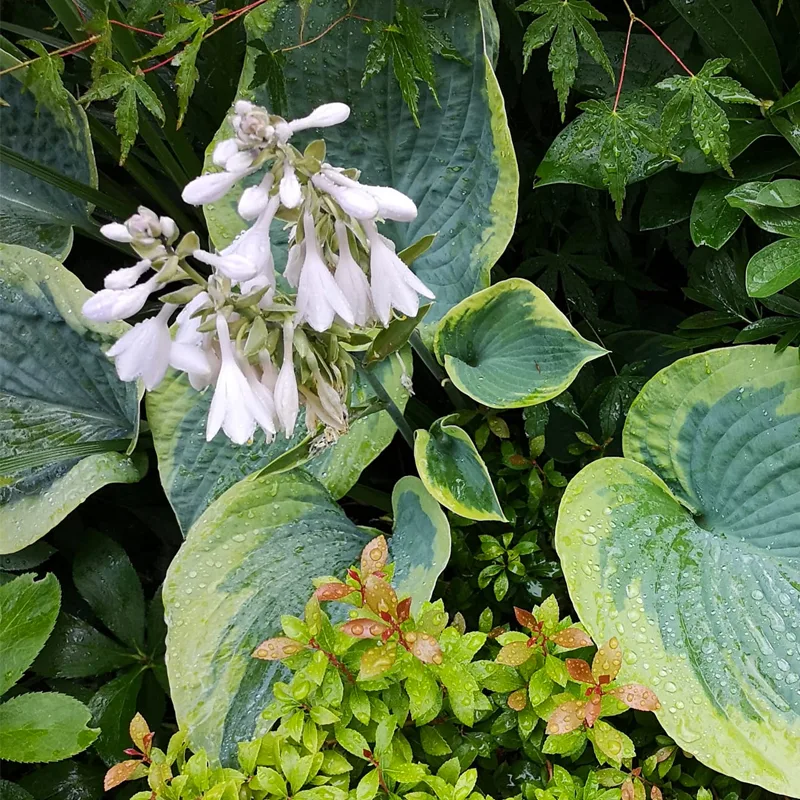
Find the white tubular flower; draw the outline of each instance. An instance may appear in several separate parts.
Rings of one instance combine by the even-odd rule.
[[[339,287],[320,256],[312,215],[306,211],[304,218],[304,227],[306,252],[300,276],[295,304],[300,320],[306,320],[314,330],[321,332],[330,328],[337,313],[347,324],[354,324],[353,312]]]
[[[305,129],[334,126],[348,120],[350,113],[350,107],[343,103],[336,102],[320,105],[305,117],[288,122],[289,129],[292,134]]]
[[[254,151],[250,150],[242,150],[227,160],[226,167],[226,172],[245,174],[249,169],[255,157]]]
[[[259,378],[254,368],[246,361],[242,361],[242,370],[260,410],[259,415],[255,417],[257,423],[264,433],[268,442],[273,440],[276,432],[275,421],[275,407],[272,393],[266,385]]]
[[[284,160],[283,173],[280,183],[280,199],[284,207],[291,209],[296,208],[302,201],[302,189],[294,168],[287,159]]]
[[[293,435],[299,411],[299,397],[293,362],[293,337],[294,329],[292,321],[286,321],[283,327],[283,362],[276,381],[274,391],[274,401],[277,416],[284,434],[287,439]]]
[[[317,373],[315,376],[317,393],[320,402],[328,418],[334,424],[328,424],[338,430],[342,430],[346,429],[347,410],[338,392]]]
[[[333,197],[345,213],[359,220],[372,220],[379,214],[378,202],[367,192],[360,188],[340,186],[321,173],[312,176],[312,181],[315,186]]]
[[[142,259],[133,266],[112,271],[104,278],[104,288],[111,290],[118,290],[127,289],[133,287],[142,276],[146,272],[151,268],[152,262],[148,259]]]
[[[132,241],[132,237],[126,226],[124,224],[115,222],[101,226],[100,233],[107,238],[113,241],[124,243],[129,243]]]
[[[187,203],[193,205],[202,205],[219,200],[244,176],[245,172],[240,173],[224,171],[206,174],[194,179],[187,184],[182,193],[182,199]]]
[[[158,217],[161,230],[161,235],[171,244],[178,238],[179,230],[173,219],[167,216]]]
[[[199,316],[194,316],[196,312],[210,303],[210,298],[207,292],[201,291],[182,308],[176,319],[177,328],[174,342],[196,346],[203,346],[208,335],[198,331],[202,321]]]
[[[169,364],[176,369],[187,373],[193,386],[197,383],[204,387],[210,384],[215,368],[216,357],[210,359],[207,351],[195,345],[173,342],[170,348],[169,357]]]
[[[144,283],[122,290],[104,289],[96,293],[85,302],[82,309],[83,315],[89,319],[99,322],[109,322],[124,319],[140,311],[150,295],[157,287],[157,276],[154,276]]]
[[[177,306],[166,303],[157,315],[138,323],[121,337],[107,352],[108,356],[114,358],[117,372],[120,379],[124,381],[131,381],[142,378],[146,390],[154,390],[163,379],[169,366],[171,345],[168,323],[169,317]]]
[[[305,256],[305,243],[295,244],[290,247],[287,258],[287,262],[284,271],[284,277],[293,288],[297,288],[303,263]]]
[[[253,436],[257,424],[265,429],[274,428],[270,414],[253,392],[249,382],[241,368],[231,340],[227,320],[219,313],[216,319],[218,336],[221,354],[221,365],[207,419],[206,440],[211,441],[221,428],[231,441],[240,445],[245,443]]]
[[[243,192],[240,198],[237,210],[239,215],[244,219],[249,221],[258,217],[264,212],[270,199],[269,195],[274,181],[274,177],[271,172],[268,172],[259,185],[246,188]]]
[[[368,279],[361,268],[352,256],[348,239],[347,228],[343,222],[337,221],[335,225],[339,251],[339,257],[335,273],[335,280],[352,310],[355,324],[359,326],[365,326],[372,316],[372,304]]]
[[[198,391],[213,383],[219,368],[219,361],[211,346],[211,333],[201,333],[199,329],[202,319],[194,314],[208,304],[210,299],[206,292],[201,292],[185,305],[176,318],[176,332],[170,352],[170,365],[187,373],[190,384]]]
[[[238,142],[234,137],[220,142],[215,146],[212,156],[212,160],[215,165],[224,168],[228,160],[239,152]]]
[[[158,216],[151,210],[141,205],[137,210],[137,214],[132,215],[125,223],[125,226],[131,235],[133,242],[144,245],[153,244],[162,234],[160,221]]]
[[[278,376],[278,371],[267,350],[265,349],[259,352],[259,360],[262,373],[261,382],[270,392],[274,392]]]
[[[330,180],[340,186],[359,189],[368,193],[378,202],[380,218],[404,222],[414,221],[418,213],[417,207],[411,198],[399,191],[391,187],[375,186],[360,183],[348,177],[338,170],[326,164],[323,168],[323,174]]]
[[[280,204],[280,198],[276,195],[270,199],[256,222],[221,253],[222,257],[226,259],[233,258],[242,259],[252,265],[256,272],[244,281],[250,284],[246,289],[242,286],[243,291],[248,291],[265,286],[275,286],[274,262],[271,249],[270,234],[270,226]]]
[[[392,307],[408,316],[415,316],[419,309],[419,294],[431,299],[436,298],[433,293],[397,256],[384,238],[378,233],[375,223],[365,223],[365,228],[370,244],[370,269],[372,301],[376,314],[384,326],[388,325],[391,319]]]
[[[193,256],[200,261],[214,268],[227,277],[237,282],[250,280],[258,274],[257,265],[242,256],[235,253],[227,255],[214,254],[198,249],[193,252]]]

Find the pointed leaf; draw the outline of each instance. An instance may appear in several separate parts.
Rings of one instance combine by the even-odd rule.
[[[363,639],[368,639],[379,638],[385,631],[389,630],[389,626],[382,622],[366,618],[351,620],[341,626],[342,632],[354,638]]]
[[[533,648],[527,646],[527,642],[513,642],[501,648],[496,659],[497,663],[516,667],[526,662],[535,652]]]
[[[146,769],[139,758],[120,762],[109,769],[105,775],[103,782],[103,787],[104,791],[109,791],[119,785],[127,781],[142,777],[146,774]]]
[[[381,646],[377,646],[364,652],[361,658],[360,665],[359,680],[370,680],[378,677],[388,670],[394,665],[396,658],[396,647],[395,643],[391,642]]]
[[[593,676],[596,682],[602,677],[607,677],[612,681],[615,679],[622,665],[622,654],[618,638],[612,637],[598,648],[593,660],[591,670]]]
[[[525,610],[514,606],[514,611],[517,622],[523,627],[529,630],[532,630],[539,626],[536,619],[531,612]]]
[[[381,535],[370,541],[364,549],[361,555],[361,576],[363,580],[370,574],[381,570],[388,560],[388,546],[385,537]]]
[[[658,711],[661,707],[658,698],[652,690],[640,684],[631,683],[616,688],[609,693],[616,697],[631,708],[643,711]]]
[[[315,591],[316,598],[321,602],[337,600],[341,599],[358,590],[352,586],[341,582],[339,583],[328,583],[318,587]]]
[[[266,640],[259,644],[252,653],[253,657],[264,660],[281,660],[296,654],[304,649],[304,645],[288,637],[276,637]]]
[[[566,649],[575,649],[585,647],[593,646],[593,642],[590,636],[586,632],[579,628],[575,627],[571,627],[562,630],[550,636],[550,640],[562,647]]]
[[[375,613],[379,615],[387,614],[394,618],[397,613],[397,606],[398,600],[395,592],[391,585],[385,579],[380,578],[373,574],[369,574],[364,582],[364,594],[367,606]]]
[[[442,650],[437,639],[428,634],[421,632],[412,632],[406,635],[406,639],[411,645],[411,653],[424,663],[441,664],[443,659]]]
[[[565,660],[565,666],[572,680],[583,683],[592,684],[596,682],[591,669],[588,663],[581,659],[572,659],[570,658]]]
[[[555,735],[568,733],[582,726],[584,721],[587,703],[580,700],[568,701],[557,708],[550,716],[547,722],[546,733],[549,735]]]

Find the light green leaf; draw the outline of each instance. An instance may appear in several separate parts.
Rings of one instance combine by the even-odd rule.
[[[157,456],[161,482],[181,526],[185,533],[209,505],[230,487],[247,476],[264,468],[310,439],[301,415],[294,437],[287,441],[280,435],[269,445],[261,438],[246,446],[236,446],[221,434],[209,443],[204,439],[205,422],[212,397],[212,392],[197,393],[183,374],[170,371],[161,386],[146,396],[147,412]],[[307,450],[300,460],[305,470],[315,475],[335,497],[341,497],[352,487],[365,467],[389,445],[397,430],[387,411],[380,411],[353,422],[350,431],[309,461],[310,455]],[[408,399],[408,391],[403,385],[403,374],[411,375],[412,363],[410,351],[407,347],[402,352],[368,368],[376,374],[398,407],[403,411]],[[351,405],[367,406],[375,397],[365,380],[356,375],[351,393]]]
[[[517,213],[518,172],[502,98],[485,43],[483,14],[487,30],[495,23],[490,5],[466,0],[413,1],[407,5],[423,10],[437,32],[449,35],[454,48],[468,59],[469,65],[435,56],[440,109],[430,92],[419,96],[419,129],[403,101],[394,76],[386,69],[374,76],[363,90],[359,87],[371,38],[363,34],[361,22],[345,21],[314,43],[286,53],[284,72],[288,90],[288,118],[304,116],[324,98],[348,103],[353,111],[347,123],[325,130],[329,163],[360,168],[364,182],[392,186],[409,195],[419,206],[419,217],[410,224],[387,224],[383,230],[401,250],[428,233],[440,232],[430,249],[414,262],[413,270],[437,296],[425,322],[426,329],[459,301],[489,284],[491,268],[509,243]],[[270,51],[297,44],[301,10],[296,3],[286,3],[276,10],[268,3],[247,14],[248,43],[261,40]],[[212,239],[218,248],[230,243],[243,226],[236,212],[238,193],[234,191],[205,210]],[[342,12],[338,0],[316,0],[308,10],[304,28],[306,42],[323,31]],[[252,84],[258,49],[249,46],[237,95],[269,106],[268,86]],[[357,13],[380,23],[393,19],[393,4],[380,0],[362,0]],[[272,227],[277,264],[286,263],[278,248],[284,246],[285,234]],[[318,133],[309,131],[309,137],[295,137],[300,148]],[[258,172],[244,181],[241,188],[264,177]],[[216,139],[232,135],[226,121]],[[338,75],[332,96],[331,75]]]
[[[138,431],[139,407],[136,384],[118,381],[113,364],[103,353],[128,326],[124,324],[95,324],[83,319],[80,308],[90,294],[56,259],[16,245],[0,245],[0,334],[5,352],[0,367],[0,472],[0,553],[16,552],[40,538],[92,493],[110,482],[137,482],[144,472],[146,461],[124,455]]]
[[[86,114],[69,95],[55,104],[52,94],[46,94],[34,83],[27,92],[23,89],[28,68],[0,76],[0,96],[9,104],[0,108],[0,123],[3,133],[3,144],[18,153],[75,180],[97,188],[97,173]],[[62,260],[70,251],[73,238],[72,227],[94,227],[89,218],[92,208],[69,193],[17,169],[4,165],[2,185],[0,189],[0,241],[30,247]],[[6,68],[19,63],[17,59],[0,50],[0,68]]]
[[[558,395],[568,387],[584,364],[605,354],[604,349],[582,337],[542,290],[524,279],[508,279],[472,296],[451,310],[440,324],[435,337],[435,352],[454,384],[463,392],[484,405],[496,408],[518,408],[542,403]]]
[[[272,683],[284,673],[279,663],[257,660],[250,655],[260,642],[278,633],[281,614],[300,614],[313,589],[312,579],[321,575],[335,575],[356,562],[369,536],[351,523],[318,482],[297,470],[277,476],[251,477],[236,484],[206,510],[193,526],[167,574],[163,595],[168,628],[167,660],[172,698],[180,725],[187,729],[193,750],[203,746],[212,757],[219,757],[226,763],[236,763],[236,742],[249,738],[259,726],[258,712],[269,703]]]
[[[98,736],[99,730],[87,727],[91,716],[86,706],[73,698],[59,693],[30,693],[17,696],[0,705],[0,759],[27,763],[58,761],[85,750]]]
[[[800,764],[794,756],[800,746],[800,656],[792,633],[800,624],[800,541],[796,535],[800,514],[800,371],[797,348],[776,355],[772,346],[736,346],[678,360],[651,379],[632,406],[623,435],[624,458],[601,459],[584,468],[569,485],[562,500],[556,531],[556,544],[574,606],[596,642],[617,637],[624,657],[619,682],[638,682],[653,689],[661,700],[660,722],[678,745],[712,768],[779,794],[795,793],[800,777]]]
[[[770,182],[763,186],[759,192],[756,199],[760,204],[777,208],[792,208],[800,205],[800,180],[794,179],[779,179]]]
[[[0,681],[0,696],[6,693],[23,675],[44,645],[55,624],[60,605],[60,586],[54,574],[48,574],[41,580],[35,582],[33,574],[24,574],[0,586]]]
[[[393,584],[399,598],[411,596],[412,600],[412,613],[417,614],[423,602],[430,600],[437,580],[449,561],[451,545],[450,529],[447,517],[419,479],[413,476],[405,476],[396,483],[392,493],[393,533],[389,543],[390,559],[394,564]]]
[[[746,273],[746,288],[749,295],[753,297],[768,297],[789,286],[800,278],[800,240],[792,238],[776,241],[756,253],[748,263]]]
[[[464,430],[452,423],[456,416],[448,416],[434,422],[429,431],[420,429],[415,432],[414,455],[417,469],[426,489],[443,505],[458,514],[469,519],[492,521],[506,521],[486,466],[470,437]]]
[[[718,250],[726,243],[739,227],[744,216],[743,211],[728,204],[725,198],[736,184],[719,176],[713,175],[706,177],[695,198],[690,217],[690,230],[692,241],[697,248],[704,245]]]

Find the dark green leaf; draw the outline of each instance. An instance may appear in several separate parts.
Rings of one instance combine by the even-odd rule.
[[[144,671],[142,667],[137,666],[117,676],[98,690],[88,704],[92,717],[93,724],[100,728],[101,733],[95,744],[98,754],[109,765],[122,760],[124,748],[130,747],[129,723],[137,711],[137,700],[142,683]]]

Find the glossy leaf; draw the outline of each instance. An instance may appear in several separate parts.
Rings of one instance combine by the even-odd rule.
[[[692,241],[696,247],[707,246],[718,250],[726,243],[739,227],[744,216],[743,211],[730,205],[726,198],[736,184],[718,176],[710,176],[705,179],[696,196],[692,207],[690,221],[690,230]]]
[[[130,759],[118,763],[109,769],[104,778],[103,785],[104,791],[109,791],[119,785],[135,778],[142,777],[146,774],[146,769],[141,760],[137,759]]]
[[[582,647],[588,647],[594,645],[591,637],[584,631],[576,627],[569,627],[554,634],[550,637],[551,641],[566,649],[576,649]]]
[[[451,310],[441,322],[435,338],[435,352],[454,384],[463,392],[479,402],[494,408],[516,408],[539,404],[557,396],[568,387],[584,364],[605,354],[603,348],[583,338],[541,289],[524,279],[508,279],[474,295]]]
[[[770,184],[766,182],[749,182],[737,187],[725,197],[729,205],[740,208],[761,228],[766,231],[784,236],[800,237],[800,208],[790,207],[776,207],[762,203],[760,197],[763,192],[771,198],[769,191]]]
[[[387,563],[388,557],[388,546],[384,536],[378,536],[367,544],[361,554],[361,574],[362,580],[371,573],[380,571],[383,566]]]
[[[3,342],[3,359],[0,363],[0,428],[0,553],[15,553],[41,537],[93,492],[111,482],[137,482],[146,468],[146,459],[127,457],[125,451],[138,432],[139,408],[136,384],[121,382],[104,352],[128,327],[123,324],[92,324],[81,317],[80,308],[91,293],[55,259],[20,246],[0,244],[0,336]]]
[[[521,688],[509,694],[507,701],[508,707],[516,711],[522,711],[527,705],[528,701],[527,688]]]
[[[523,609],[514,606],[514,613],[517,621],[521,626],[530,630],[537,626],[537,621],[532,613]]]
[[[289,657],[295,655],[303,649],[303,645],[293,639],[286,637],[274,637],[264,641],[255,648],[252,655],[256,658],[264,660],[281,660]]]
[[[348,20],[318,37],[342,12],[338,0],[318,0],[309,6],[302,27],[299,4],[286,4],[276,9],[261,6],[248,14],[248,42],[260,41],[271,51],[298,44],[298,32],[302,28],[307,46],[284,53],[289,119],[304,116],[324,98],[348,103],[353,111],[347,123],[326,130],[327,160],[334,165],[359,167],[364,181],[377,185],[390,185],[409,195],[420,207],[415,222],[383,226],[400,251],[426,234],[439,232],[431,247],[413,263],[414,272],[437,294],[424,325],[435,323],[452,306],[488,284],[490,271],[510,240],[517,212],[518,173],[502,97],[491,66],[496,54],[492,33],[497,23],[490,5],[464,0],[408,3],[409,7],[423,10],[434,29],[447,35],[455,48],[470,64],[434,56],[438,101],[429,91],[419,95],[418,128],[389,69],[381,70],[363,89],[361,85],[370,40],[357,20]],[[243,226],[235,211],[238,198],[234,192],[205,210],[212,239],[219,248],[229,243]],[[271,106],[267,86],[252,84],[254,61],[261,53],[251,46],[247,52],[238,94]],[[379,0],[360,2],[358,14],[382,24],[393,18],[393,5]],[[217,137],[230,136],[227,121]],[[286,258],[276,255],[280,269]],[[260,181],[258,173],[245,182]]]
[[[568,673],[573,680],[581,683],[594,684],[596,681],[593,675],[592,670],[587,662],[581,659],[574,659],[570,658],[565,660],[565,665]]]
[[[600,681],[604,677],[609,679],[607,682],[613,681],[618,674],[622,664],[622,653],[620,647],[619,640],[615,637],[611,637],[608,641],[602,644],[598,649],[593,659],[591,670],[596,682]]]
[[[341,630],[350,637],[361,639],[370,639],[379,638],[385,631],[389,630],[389,626],[384,623],[368,618],[350,620],[341,626]]]
[[[344,583],[327,583],[317,588],[314,594],[319,601],[329,601],[341,599],[357,591],[354,587]]]
[[[100,728],[101,732],[94,746],[100,756],[107,765],[112,765],[120,758],[125,748],[130,746],[129,724],[136,711],[137,702],[144,678],[144,669],[140,666],[134,666],[116,676],[97,691],[88,703],[94,724]]]
[[[420,429],[415,432],[414,457],[419,475],[430,494],[443,505],[461,516],[474,520],[505,521],[504,515],[485,464],[468,434],[461,428],[452,423],[456,416],[448,416],[434,422],[428,431]]]
[[[623,435],[624,458],[602,459],[586,466],[570,484],[561,502],[555,542],[575,608],[596,640],[616,638],[624,655],[619,678],[647,686],[662,699],[659,721],[677,744],[714,769],[778,793],[791,793],[798,780],[797,760],[791,755],[800,746],[800,701],[793,676],[800,675],[800,654],[788,633],[800,623],[797,522],[800,511],[800,485],[793,477],[800,469],[800,365],[796,348],[776,354],[772,346],[739,346],[698,354],[677,361],[650,380],[631,408]]]
[[[210,506],[194,526],[169,569],[163,593],[167,624],[167,662],[173,701],[180,724],[187,729],[193,749],[204,748],[227,763],[235,763],[237,742],[252,736],[259,712],[269,703],[272,682],[282,679],[279,665],[254,658],[250,654],[266,637],[279,634],[281,614],[300,614],[313,589],[312,579],[324,574],[336,575],[357,561],[369,537],[349,521],[320,484],[312,478],[297,471],[275,476],[253,477],[240,482]]]
[[[761,188],[756,198],[757,202],[763,205],[778,208],[792,208],[800,206],[800,180],[794,179],[778,179],[768,183]]]
[[[435,637],[425,633],[417,631],[407,634],[406,638],[410,645],[410,652],[424,663],[440,665],[443,660],[443,655],[441,647]]]
[[[640,684],[631,683],[614,689],[608,693],[616,697],[631,708],[643,711],[655,711],[660,710],[661,706],[657,696],[652,690]]]
[[[0,108],[0,122],[3,132],[3,144],[16,152],[65,176],[92,187],[97,187],[97,173],[86,114],[64,89],[61,103],[35,82],[26,90],[25,85],[30,67],[0,76],[0,96],[8,104]],[[0,241],[32,248],[61,260],[70,252],[73,239],[73,226],[85,228],[95,226],[88,218],[92,207],[67,192],[4,163],[2,188],[0,192]],[[20,62],[0,50],[0,70],[11,67]]]
[[[498,654],[496,658],[497,663],[515,667],[524,663],[534,654],[535,650],[527,645],[527,641],[517,641],[503,646]]]
[[[153,736],[145,719],[138,711],[133,717],[129,725],[129,735],[134,745],[144,754],[149,754]]]
[[[547,722],[546,733],[549,735],[556,735],[568,733],[582,726],[584,722],[587,704],[587,701],[577,700],[568,701],[559,706],[550,716]]]
[[[746,288],[749,295],[753,297],[768,297],[795,283],[800,277],[800,239],[790,238],[774,242],[754,254],[748,263],[746,274]]]
[[[249,446],[237,446],[221,435],[206,443],[204,435],[205,423],[212,397],[212,392],[199,393],[191,387],[186,376],[171,370],[160,387],[146,396],[147,415],[152,431],[162,485],[185,534],[208,506],[234,484],[251,474],[267,467],[278,458],[308,440],[302,414],[294,436],[288,441],[280,435],[270,444],[258,438]],[[336,498],[344,495],[357,480],[362,470],[390,443],[397,430],[387,411],[380,411],[353,422],[348,433],[309,461],[310,453],[303,456],[304,470],[313,473]],[[397,406],[403,411],[409,394],[402,384],[403,373],[412,374],[410,353],[406,349],[401,360],[396,355],[369,368],[377,375]],[[351,405],[368,406],[375,396],[367,383],[356,376],[351,391]]]
[[[364,582],[364,594],[366,603],[375,614],[381,615],[388,614],[392,617],[396,617],[397,604],[398,600],[395,591],[389,583],[384,579],[371,574],[367,576]]]
[[[359,677],[360,680],[370,680],[378,677],[392,667],[395,663],[397,650],[395,642],[390,642],[382,646],[377,646],[364,652],[361,659]]]

